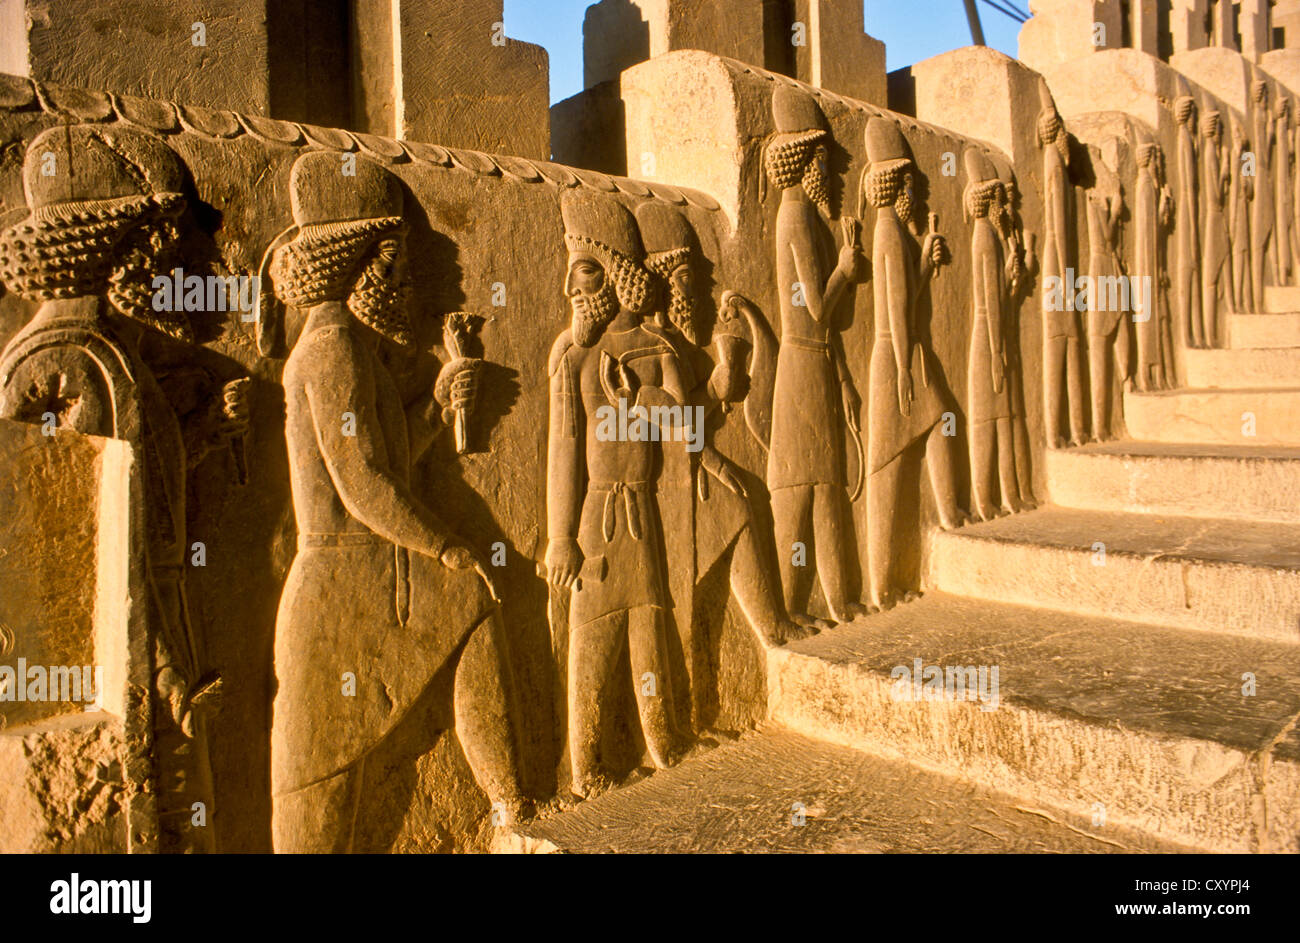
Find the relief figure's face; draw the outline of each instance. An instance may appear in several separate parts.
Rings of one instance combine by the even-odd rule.
[[[571,252],[568,272],[564,288],[571,307],[573,336],[576,343],[585,348],[592,345],[606,326],[618,312],[617,294],[601,262],[592,255],[585,252]]]

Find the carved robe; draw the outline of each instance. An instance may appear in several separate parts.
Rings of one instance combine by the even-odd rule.
[[[778,211],[776,265],[781,307],[781,334],[777,357],[771,435],[766,479],[769,489],[820,484],[845,485],[843,433],[845,426],[842,410],[840,386],[843,375],[832,328],[834,312],[822,310],[820,320],[813,316],[807,295],[822,290],[830,271],[824,239],[815,238],[824,232],[824,225],[813,204],[799,200],[783,200]],[[800,271],[795,252],[811,263],[812,271]],[[803,305],[794,302],[794,285],[802,285]]]
[[[285,366],[286,430],[299,545],[282,594],[276,623],[275,670],[278,682],[272,731],[273,790],[278,795],[318,782],[349,767],[374,747],[398,722],[495,604],[476,571],[447,569],[437,558],[450,535],[446,526],[411,493],[408,420],[396,384],[357,326],[329,325],[300,338]],[[418,520],[420,533],[441,534],[439,545],[424,547],[409,522]]]

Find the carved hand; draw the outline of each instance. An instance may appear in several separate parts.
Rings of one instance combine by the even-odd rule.
[[[992,360],[992,384],[994,393],[1001,393],[1003,388],[1007,366],[1007,358],[1005,348],[995,351]]]
[[[251,378],[246,377],[227,382],[222,389],[222,401],[215,407],[219,413],[216,426],[217,435],[227,439],[237,438],[246,434],[250,425],[251,411],[248,396],[248,388],[251,383]]]
[[[731,491],[742,498],[747,497],[747,492],[736,468],[713,449],[709,448],[702,453],[701,460],[705,470]]]
[[[459,570],[468,569],[474,569],[484,581],[494,600],[500,601],[495,585],[490,576],[485,562],[476,550],[464,545],[450,544],[445,547],[440,556],[440,561],[446,568]]]
[[[584,556],[575,538],[550,538],[545,561],[550,584],[560,588],[569,588],[574,586],[583,565]]]
[[[930,266],[936,270],[950,261],[950,254],[944,237],[936,232],[931,231],[926,234],[921,251],[922,258],[928,261]]]
[[[898,382],[899,412],[905,417],[910,416],[910,410],[914,397],[912,375],[909,367],[899,371]]]
[[[859,283],[866,280],[868,263],[861,249],[859,238],[860,225],[857,219],[847,215],[841,220],[844,242],[838,256],[838,268],[847,280],[854,283]]]
[[[483,360],[476,358],[458,358],[449,362],[443,366],[436,381],[434,391],[435,398],[443,408],[443,420],[449,424],[453,421],[454,413],[462,410],[466,415],[472,414],[477,404],[478,386]]]

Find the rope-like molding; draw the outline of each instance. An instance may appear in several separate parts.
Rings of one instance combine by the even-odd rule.
[[[653,182],[640,181],[523,157],[498,155],[428,143],[404,141],[369,134],[201,107],[36,82],[29,78],[0,73],[0,109],[13,112],[40,110],[60,118],[89,122],[119,122],[161,135],[188,133],[214,142],[248,135],[264,143],[301,148],[318,148],[360,153],[382,164],[411,163],[454,170],[478,176],[498,176],[518,182],[544,185],[559,189],[581,187],[605,193],[620,193],[641,199],[655,199],[679,206],[688,205],[710,213],[721,212],[720,204],[707,193]]]

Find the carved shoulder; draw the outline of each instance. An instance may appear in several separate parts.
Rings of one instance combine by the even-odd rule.
[[[548,376],[554,376],[561,364],[576,346],[572,338],[571,329],[566,329],[557,336],[550,353],[548,363]]]

